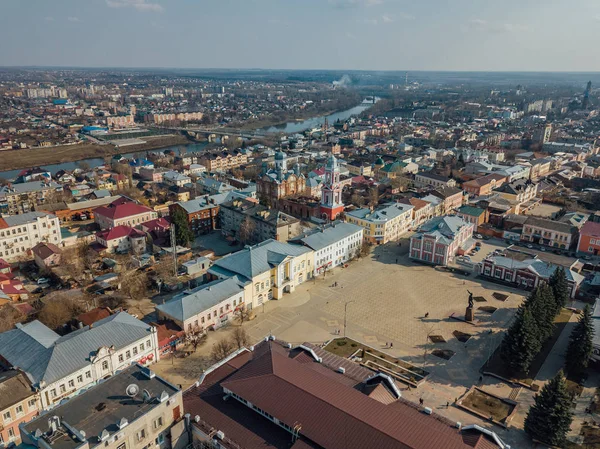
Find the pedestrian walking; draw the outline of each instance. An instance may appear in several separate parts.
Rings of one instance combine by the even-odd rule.
[[[425,315],[425,318],[428,318],[429,317],[429,313],[428,311]]]
[[[447,401],[446,405],[446,409],[450,408],[449,407],[449,401]]]
[[[393,348],[393,342],[390,342],[390,348]]]
[[[421,398],[420,397],[419,402],[422,407],[424,405],[424,401],[423,398]]]

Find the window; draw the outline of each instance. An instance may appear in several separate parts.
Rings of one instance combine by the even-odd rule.
[[[57,392],[56,389],[52,389],[51,392],[51,397],[53,397],[53,398],[57,396]]]
[[[78,383],[82,383],[83,381],[83,377],[84,376],[81,375],[77,376],[77,381]]]
[[[203,317],[201,317],[201,323],[204,324],[205,322],[205,318]]]
[[[137,355],[138,354],[138,350],[137,347],[133,347],[132,350],[133,355]]]
[[[74,388],[75,387],[75,383],[74,380],[69,380],[68,382],[68,386],[71,388]]]
[[[15,408],[17,416],[22,414],[24,413],[23,406],[21,405],[19,405]]]
[[[29,409],[33,409],[37,408],[36,400],[34,399],[30,399],[28,402],[28,407]]]
[[[126,358],[129,359],[131,358],[131,353],[130,351],[126,351]]]
[[[11,440],[15,438],[15,433],[13,428],[9,428],[8,431],[9,439],[11,439]]]
[[[108,361],[103,361],[102,366],[102,370],[108,370]]]
[[[139,345],[139,347],[140,351],[144,351],[144,345],[143,343]]]
[[[158,417],[154,422],[153,425],[154,429],[158,429],[163,426],[163,421],[162,417]]]
[[[61,384],[59,390],[60,388],[60,392],[62,393],[65,393],[66,392],[66,388],[65,384]]]
[[[222,315],[224,311],[223,307],[220,307],[219,312],[221,315]]]
[[[136,433],[136,438],[138,442],[144,440],[146,436],[145,431],[145,429],[142,429]]]
[[[91,371],[87,371],[85,374],[86,378],[91,378]]]
[[[126,449],[126,443],[123,443],[121,444],[116,448],[119,449]]]
[[[119,364],[120,362],[121,364],[124,360],[123,356],[121,353],[118,357]]]
[[[162,445],[164,442],[164,436],[162,433],[158,435],[155,441],[156,444],[158,445]]]
[[[12,419],[10,411],[8,411],[3,414],[3,420],[6,422],[11,421]]]
[[[152,341],[148,340],[146,342],[146,347],[148,350],[151,346],[151,342]]]

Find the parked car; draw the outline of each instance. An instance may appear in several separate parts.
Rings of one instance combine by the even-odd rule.
[[[37,280],[37,284],[40,285],[49,283],[51,281],[47,278],[42,277]]]
[[[530,249],[533,249],[533,245],[529,244],[527,244],[526,247]]]

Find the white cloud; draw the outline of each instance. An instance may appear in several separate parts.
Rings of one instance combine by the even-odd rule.
[[[78,17],[70,16],[66,19],[70,22],[80,22],[80,19]]]
[[[385,14],[381,17],[383,23],[392,23],[394,21],[389,15]]]
[[[156,3],[148,3],[147,0],[105,0],[108,7],[115,8],[125,8],[130,7],[143,12],[147,11],[158,12],[162,12],[164,9],[160,4]]]

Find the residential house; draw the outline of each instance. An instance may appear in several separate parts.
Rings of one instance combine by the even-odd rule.
[[[508,283],[527,290],[532,290],[543,282],[547,283],[558,266],[538,259],[536,255],[529,254],[519,251],[515,251],[505,250],[503,255],[488,255],[480,265],[480,275],[487,278]],[[565,267],[565,271],[571,299],[575,297],[584,277],[572,269],[572,267]]]
[[[146,235],[145,233],[130,226],[123,225],[119,225],[112,228],[96,233],[96,242],[100,247],[101,251],[105,251],[111,253],[125,254],[130,252],[134,254],[143,254],[146,250]]]
[[[314,272],[314,277],[335,267],[343,264],[357,256],[360,252],[363,242],[363,227],[350,223],[334,222],[326,226],[312,230],[298,237],[290,242],[302,244],[310,248],[314,251],[314,258],[313,262]]]
[[[20,301],[24,301],[29,299],[29,291],[25,289],[21,281],[11,273],[6,274],[0,274],[0,297],[3,299],[14,303]]]
[[[485,209],[475,207],[466,205],[461,207],[456,211],[458,216],[467,222],[472,223],[476,231],[477,227],[485,223],[489,220],[489,212]]]
[[[60,222],[56,216],[41,212],[30,212],[19,215],[9,216],[0,219],[0,256],[10,263],[21,258],[29,258],[33,247],[41,242],[45,242],[60,245],[62,241],[62,236],[60,230]]]
[[[168,172],[166,169],[160,168],[150,168],[142,167],[139,171],[139,175],[143,180],[148,181],[155,183],[162,183],[164,174]]]
[[[163,183],[169,186],[182,187],[193,182],[190,177],[182,174],[175,171],[168,171],[163,174],[162,179]]]
[[[346,163],[346,167],[351,175],[370,177],[374,175],[373,170],[371,164],[364,162],[354,161]]]
[[[535,181],[548,175],[551,169],[552,162],[552,158],[540,158],[534,160],[530,162],[530,180]]]
[[[0,334],[0,364],[24,371],[40,397],[42,409],[50,409],[63,400],[111,376],[135,362],[148,364],[158,360],[156,329],[123,311],[96,322],[93,326],[85,327],[65,336],[60,336],[37,320],[24,325],[17,324],[17,328]]]
[[[442,200],[442,214],[449,214],[461,207],[468,198],[468,194],[459,189],[455,187],[441,187],[431,192],[432,195],[437,197]]]
[[[17,370],[7,370],[0,373],[0,446],[20,445],[21,441],[21,437],[19,427],[22,423],[28,422],[38,415],[41,408],[38,397],[25,373]]]
[[[293,292],[298,285],[313,277],[313,252],[309,247],[280,242],[271,239],[254,246],[250,246],[215,261],[208,272],[214,279],[222,279],[236,277],[244,286],[246,308],[250,310],[272,299],[282,299],[284,294]]]
[[[519,179],[503,185],[495,190],[501,198],[503,198],[514,204],[516,214],[521,213],[531,208],[539,202],[536,199],[538,188],[538,184],[524,179]]]
[[[443,216],[434,218],[423,225],[419,228],[419,232],[411,237],[409,254],[411,259],[438,265],[446,265],[454,259],[455,255],[465,253],[475,245],[472,239],[474,229],[474,225],[456,216]]]
[[[431,203],[415,197],[411,197],[409,198],[402,198],[398,200],[398,202],[404,204],[413,206],[412,213],[412,220],[411,229],[417,229],[420,225],[434,217],[434,207]]]
[[[108,205],[97,208],[94,212],[94,219],[101,229],[109,229],[121,225],[125,225],[133,227],[151,220],[158,218],[158,214],[150,208],[124,199],[113,202]]]
[[[413,221],[413,212],[414,206],[400,203],[388,203],[379,208],[372,210],[368,208],[357,209],[346,213],[346,221],[364,228],[364,239],[373,244],[382,244],[399,239],[402,235],[409,231]]]
[[[587,221],[579,231],[579,237],[577,245],[577,252],[582,254],[595,256],[600,255],[600,223]]]
[[[464,182],[461,188],[472,196],[483,196],[491,194],[493,190],[501,186],[505,182],[507,178],[503,175],[493,173],[488,175],[483,176],[470,181]]]
[[[521,237],[521,241],[534,243],[540,245],[563,249],[570,249],[576,242],[578,232],[578,228],[568,223],[563,223],[556,221],[539,217],[529,216],[525,223]]]
[[[210,195],[220,194],[230,192],[235,190],[235,188],[229,184],[218,180],[211,177],[199,177],[196,182],[201,189],[201,193],[205,194]]]
[[[414,182],[417,187],[426,187],[430,186],[435,188],[456,187],[456,182],[454,179],[450,178],[430,172],[418,172],[415,176]]]
[[[299,235],[301,231],[300,220],[290,215],[283,213],[276,209],[271,209],[256,203],[247,199],[237,199],[220,205],[220,221],[222,234],[245,242],[258,243],[272,238],[278,241],[285,242]]]
[[[216,329],[228,324],[233,320],[237,311],[243,308],[245,303],[243,283],[238,282],[236,277],[222,279],[218,279],[209,283],[187,291],[175,296],[164,304],[157,305],[156,310],[160,320],[166,319],[174,322],[183,330],[189,332],[204,332],[209,329]]]
[[[124,366],[122,371],[90,389],[56,407],[54,412],[20,425],[23,442],[29,447],[40,449],[138,449],[152,447],[159,449],[184,449],[188,444],[186,422],[183,418],[184,410],[181,390],[141,365]]]
[[[41,242],[32,248],[32,252],[34,256],[34,260],[36,264],[41,270],[48,269],[54,266],[60,265],[62,256],[62,250],[56,245],[52,243]]]

